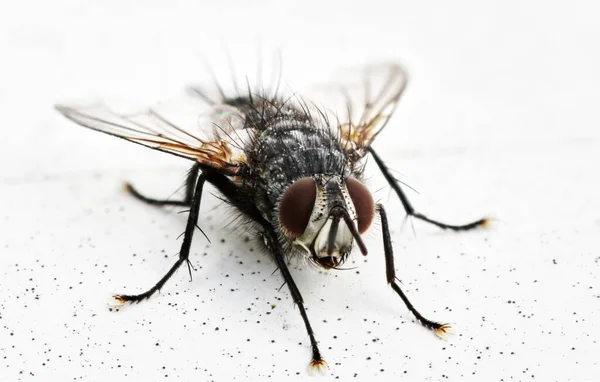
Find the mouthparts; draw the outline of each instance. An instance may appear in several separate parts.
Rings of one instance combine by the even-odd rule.
[[[358,232],[355,224],[346,210],[342,207],[336,207],[331,210],[328,220],[321,229],[315,240],[313,248],[314,252],[313,260],[320,266],[326,269],[336,268],[343,264],[352,245],[353,238],[359,247],[363,255],[367,255],[367,249]],[[343,219],[345,224],[340,226],[340,219]]]

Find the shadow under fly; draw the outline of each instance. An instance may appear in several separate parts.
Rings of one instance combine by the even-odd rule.
[[[338,269],[344,264],[355,244],[364,256],[368,250],[361,237],[377,216],[381,223],[387,282],[421,324],[439,335],[445,333],[449,326],[426,318],[414,307],[400,287],[396,276],[388,218],[383,205],[375,202],[362,182],[365,160],[370,156],[400,200],[408,216],[430,223],[443,229],[463,231],[486,225],[487,218],[462,225],[451,225],[434,220],[416,211],[407,198],[401,187],[372,146],[373,141],[386,125],[395,110],[407,82],[406,72],[399,64],[387,63],[361,68],[358,83],[338,86],[342,107],[325,107],[295,94],[287,95],[276,86],[269,90],[259,85],[253,88],[248,82],[228,94],[216,81],[216,97],[204,88],[191,88],[191,95],[206,108],[207,112],[196,114],[192,127],[186,127],[154,108],[135,114],[119,114],[102,104],[83,107],[56,106],[57,110],[70,120],[83,126],[145,146],[190,160],[193,164],[186,181],[185,196],[180,200],[160,200],[147,197],[127,183],[126,188],[133,196],[149,204],[160,206],[172,205],[189,207],[189,214],[178,259],[164,276],[151,288],[141,294],[113,296],[120,303],[139,302],[159,291],[184,262],[192,275],[189,256],[193,235],[198,226],[199,212],[205,184],[210,183],[221,193],[224,200],[244,216],[275,262],[303,319],[311,344],[310,370],[324,370],[328,367],[322,356],[304,305],[304,300],[288,268],[288,259],[297,257],[324,269]],[[205,134],[197,132],[199,123]]]

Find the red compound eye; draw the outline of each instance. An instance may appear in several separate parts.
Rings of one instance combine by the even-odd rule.
[[[368,189],[360,182],[353,178],[346,178],[346,187],[354,205],[357,216],[357,225],[359,233],[363,233],[368,229],[372,222],[374,215],[374,204],[372,196]]]
[[[316,198],[316,186],[314,180],[309,177],[305,177],[298,180],[291,184],[284,193],[280,201],[278,209],[279,217],[280,222],[285,233],[290,237],[294,238],[300,236],[305,230],[308,224]]]

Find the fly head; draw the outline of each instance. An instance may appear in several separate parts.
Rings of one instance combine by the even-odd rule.
[[[360,235],[368,229],[375,213],[374,203],[371,194],[361,182],[351,177],[345,179],[338,175],[324,175],[320,174],[312,177],[304,177],[297,180],[290,185],[283,194],[279,201],[278,208],[278,218],[282,232],[293,245],[301,248],[306,257],[316,265],[326,269],[338,269],[344,263],[351,251],[355,240],[364,256],[367,252]]]

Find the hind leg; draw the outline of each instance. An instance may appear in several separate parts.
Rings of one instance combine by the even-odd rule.
[[[189,206],[191,205],[200,168],[198,164],[194,164],[187,176],[185,186],[185,196],[183,200],[165,200],[150,198],[143,195],[129,183],[124,183],[124,189],[137,199],[151,205],[160,206],[165,206],[169,205],[176,206]]]

